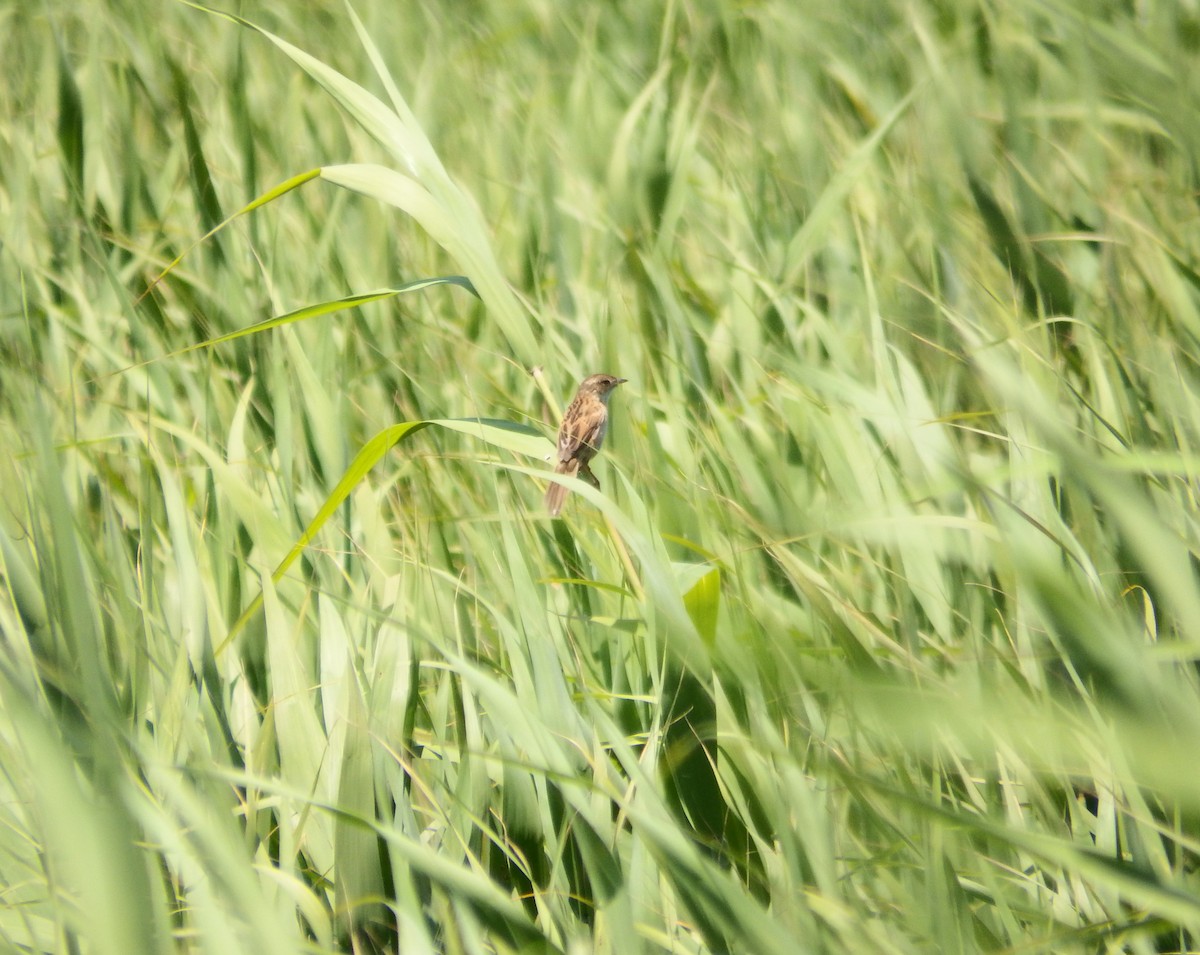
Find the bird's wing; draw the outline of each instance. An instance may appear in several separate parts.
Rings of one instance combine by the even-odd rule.
[[[581,446],[586,446],[594,450],[597,443],[597,436],[603,424],[603,417],[568,415],[563,424],[558,437],[558,456],[560,461],[567,461],[576,455]]]

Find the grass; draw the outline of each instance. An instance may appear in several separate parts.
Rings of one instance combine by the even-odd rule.
[[[184,4],[95,2],[87,16],[53,1],[1,7],[0,446],[0,948],[29,952],[1186,952],[1200,945],[1197,634],[1198,273],[1197,15],[1186,6],[1041,2],[796,3],[508,4],[402,11],[377,3],[239,9],[253,24]],[[598,369],[624,375],[597,492],[581,483],[556,523],[540,507],[550,436],[577,380]]]

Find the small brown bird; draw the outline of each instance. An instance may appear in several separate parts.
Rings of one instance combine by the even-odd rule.
[[[583,380],[573,400],[565,412],[558,436],[556,473],[582,477],[598,489],[600,484],[590,470],[589,463],[600,449],[607,430],[609,397],[614,388],[628,380],[599,372]],[[568,492],[567,487],[553,481],[547,491],[545,501],[551,517],[558,516]]]

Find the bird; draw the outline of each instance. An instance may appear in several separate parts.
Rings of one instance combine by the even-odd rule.
[[[558,433],[556,473],[572,477],[581,476],[599,490],[600,484],[589,468],[590,462],[601,448],[608,426],[608,404],[612,391],[627,380],[607,373],[591,374],[581,382],[574,398],[566,410]],[[561,483],[552,482],[547,490],[545,501],[550,516],[557,518],[569,490]]]

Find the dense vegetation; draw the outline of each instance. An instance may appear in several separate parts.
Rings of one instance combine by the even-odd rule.
[[[180,2],[0,3],[0,856],[0,948],[31,953],[556,952],[1180,952],[1200,948],[1200,657],[1197,510],[1200,433],[1200,15],[1194,3],[1121,0],[944,0],[380,3],[243,4],[253,26]],[[597,492],[580,485],[556,522],[541,508],[551,435],[577,381],[594,370],[622,374]]]

